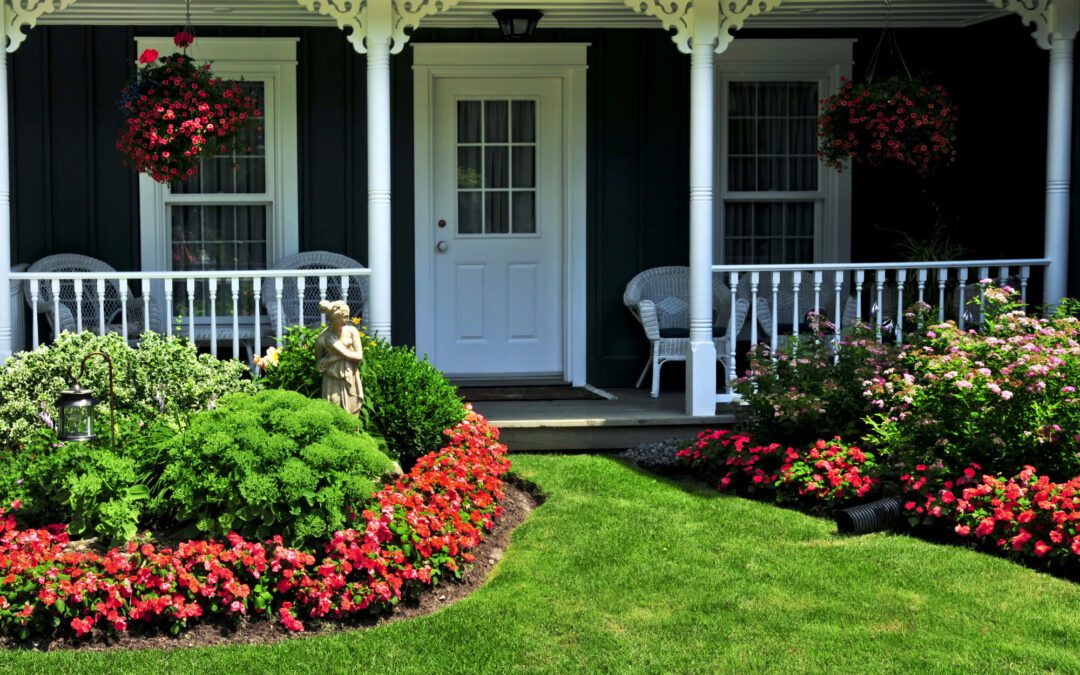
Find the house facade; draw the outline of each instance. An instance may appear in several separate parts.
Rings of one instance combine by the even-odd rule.
[[[189,7],[197,38],[189,53],[249,88],[266,114],[249,155],[210,159],[190,184],[165,187],[126,168],[114,142],[124,122],[116,103],[143,49],[173,52],[171,35],[186,22],[183,2],[77,0],[7,0],[7,138],[0,137],[0,266],[28,263],[59,252],[93,256],[122,271],[185,274],[261,270],[303,250],[346,254],[371,269],[364,317],[373,331],[426,352],[442,370],[461,378],[567,381],[605,386],[632,385],[648,355],[644,334],[621,301],[625,284],[641,270],[666,265],[690,265],[687,411],[711,415],[719,388],[712,334],[718,311],[710,291],[713,275],[770,273],[763,265],[822,266],[911,259],[899,245],[931,241],[944,230],[972,268],[1038,268],[1031,290],[1051,302],[1069,292],[1069,254],[1080,242],[1069,234],[1074,115],[1072,51],[1078,0],[871,1],[759,0],[736,2],[446,0],[442,2],[277,0],[197,0]],[[873,62],[876,74],[926,73],[951,92],[961,115],[957,165],[931,182],[888,171],[832,171],[816,159],[818,101],[838,91],[844,78],[865,79]],[[0,351],[41,338],[47,331],[25,301],[0,287],[0,317],[22,310],[25,318],[0,327]],[[545,13],[529,39],[507,40],[490,12],[525,6]],[[183,323],[219,301],[200,288],[165,321]],[[0,277],[9,287],[34,281],[9,267]],[[878,50],[885,26],[892,28],[898,50]],[[754,296],[770,294],[768,276],[752,282]]]

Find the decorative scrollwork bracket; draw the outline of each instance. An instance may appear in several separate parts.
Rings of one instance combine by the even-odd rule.
[[[782,0],[624,0],[625,4],[636,12],[658,18],[665,30],[672,32],[672,38],[679,50],[684,53],[690,53],[693,45],[705,42],[713,45],[717,54],[725,51],[734,38],[734,33],[742,27],[747,18],[768,12],[781,4]]]
[[[1031,26],[1033,38],[1042,49],[1051,49],[1052,17],[1051,8],[1053,4],[1052,0],[987,0],[990,4],[1000,9],[1016,13],[1024,24]]]
[[[368,45],[375,41],[389,41],[391,54],[400,53],[408,41],[410,33],[420,25],[421,20],[431,15],[448,10],[457,4],[460,0],[296,0],[299,4],[308,10],[334,19],[340,29],[346,31],[348,39],[359,53],[367,53]]]
[[[6,52],[14,52],[28,36],[25,31],[36,26],[39,19],[42,15],[52,13],[67,8],[77,0],[1,0],[4,4],[4,28],[7,40]]]

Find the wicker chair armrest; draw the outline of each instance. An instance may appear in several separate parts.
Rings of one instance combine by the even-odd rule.
[[[651,341],[660,340],[660,331],[659,320],[654,303],[650,300],[642,300],[637,304],[635,314],[641,323],[646,333],[647,338]]]

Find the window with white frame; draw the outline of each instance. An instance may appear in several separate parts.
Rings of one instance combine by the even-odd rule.
[[[845,40],[810,41],[802,40],[737,40],[718,60],[718,114],[717,229],[715,259],[722,264],[790,264],[845,260],[850,257],[850,177],[823,168],[817,157],[816,122],[819,100],[837,90],[840,76],[850,74],[851,41]]]
[[[201,158],[196,175],[163,187],[144,175],[140,177],[141,242],[143,269],[185,271],[263,269],[282,256],[296,252],[298,239],[297,157],[295,39],[258,39],[200,38],[188,52],[198,61],[211,61],[216,75],[239,81],[244,92],[256,98],[264,116],[250,122],[233,150]],[[193,311],[197,317],[211,314],[208,284],[197,284]],[[239,312],[248,316],[254,312],[252,283],[244,282],[241,289]],[[138,38],[138,52],[151,47],[165,53],[175,51],[168,40]],[[178,312],[187,310],[185,281],[175,281],[174,288]],[[218,293],[215,311],[219,315],[231,312],[231,293]]]

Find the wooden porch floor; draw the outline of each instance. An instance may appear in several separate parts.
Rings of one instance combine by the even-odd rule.
[[[475,403],[473,407],[502,430],[502,440],[514,451],[571,451],[622,450],[642,443],[674,438],[690,438],[706,427],[731,425],[736,421],[737,408],[725,405],[719,406],[716,416],[695,419],[683,413],[684,399],[682,392],[662,392],[660,398],[652,399],[646,389],[608,389],[617,400],[486,401]]]

